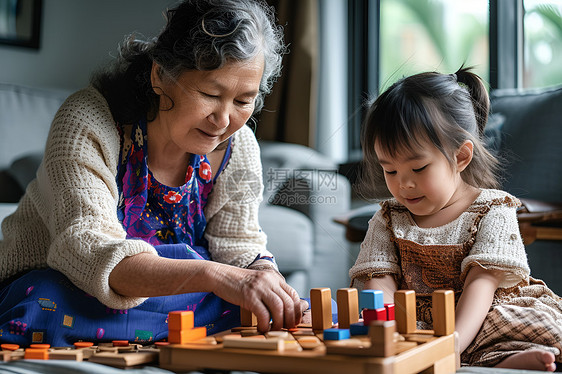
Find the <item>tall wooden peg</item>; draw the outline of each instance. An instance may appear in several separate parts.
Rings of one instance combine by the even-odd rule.
[[[248,327],[257,326],[257,318],[253,313],[246,309],[242,308],[240,308],[241,326],[246,327]]]
[[[337,290],[338,321],[338,328],[343,329],[349,329],[351,324],[358,322],[359,318],[358,301],[358,290],[355,288],[342,288]]]
[[[331,296],[331,292],[330,288],[313,288],[310,290],[311,308],[312,326],[313,330],[322,330],[327,329],[332,327],[332,317]]]
[[[371,342],[371,355],[378,357],[388,357],[394,355],[395,345],[394,343],[395,321],[372,321],[369,326],[369,335]]]
[[[415,292],[411,290],[399,290],[394,293],[395,316],[397,331],[402,334],[414,333],[416,329],[416,299]]]
[[[451,290],[435,290],[432,295],[432,310],[434,334],[437,336],[443,336],[453,334],[455,330],[455,307],[454,292]]]

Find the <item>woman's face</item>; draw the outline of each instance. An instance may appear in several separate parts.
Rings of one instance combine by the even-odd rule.
[[[176,81],[159,75],[157,70],[158,66],[154,65],[152,72],[152,83],[156,93],[160,95],[160,108],[155,119],[150,125],[158,128],[153,133],[165,144],[169,152],[179,152],[195,154],[208,154],[242,127],[253,113],[255,100],[258,94],[264,67],[264,60],[261,54],[254,59],[241,62],[233,61],[216,70],[206,71],[193,70],[182,73]]]

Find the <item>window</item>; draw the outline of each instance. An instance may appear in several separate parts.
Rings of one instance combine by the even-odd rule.
[[[524,40],[522,85],[526,88],[533,87],[541,87],[550,86],[562,83],[562,69],[560,68],[562,61],[562,0],[553,0],[549,1],[541,0],[524,0],[524,11],[523,28]]]
[[[350,163],[361,158],[360,129],[365,110],[362,106],[366,98],[376,96],[401,77],[424,71],[433,70],[445,73],[453,73],[463,64],[475,67],[474,71],[490,84],[491,89],[502,88],[537,88],[562,84],[562,0],[353,0],[349,0],[349,64],[351,68],[349,83],[349,122],[348,145]]]
[[[488,18],[488,0],[455,1],[445,0],[380,0],[380,77],[379,86],[381,92],[400,77],[424,71],[438,71],[444,73],[454,73],[461,65],[474,66],[475,72],[487,80],[489,75]]]

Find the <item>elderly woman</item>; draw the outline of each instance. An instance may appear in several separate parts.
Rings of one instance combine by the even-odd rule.
[[[266,237],[256,220],[263,187],[258,144],[247,123],[263,104],[263,99],[279,74],[284,47],[280,30],[274,24],[271,8],[253,0],[187,0],[167,13],[167,25],[156,40],[141,41],[129,36],[121,47],[118,60],[107,69],[94,75],[91,86],[70,96],[54,117],[42,165],[14,214],[3,222],[4,241],[0,243],[0,333],[2,340],[21,344],[44,343],[61,346],[80,340],[105,341],[120,339],[143,342],[160,340],[167,336],[167,313],[172,310],[194,310],[196,326],[206,326],[210,334],[239,324],[239,305],[257,315],[259,330],[294,326],[301,320],[303,302],[278,272],[272,254],[266,250]]]

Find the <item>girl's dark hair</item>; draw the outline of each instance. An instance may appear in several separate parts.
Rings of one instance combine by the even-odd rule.
[[[386,185],[383,171],[375,152],[375,143],[378,142],[392,158],[402,151],[412,151],[427,140],[437,147],[453,167],[455,153],[466,140],[470,140],[474,145],[472,162],[461,172],[461,176],[466,183],[479,188],[496,188],[500,186],[497,176],[499,162],[485,147],[483,138],[490,105],[488,93],[483,81],[468,68],[461,67],[456,73],[447,75],[434,72],[425,72],[401,79],[391,86],[370,105],[363,126],[361,135],[363,152],[357,191],[365,199],[381,199],[391,197]]]
[[[107,100],[115,120],[121,124],[135,123],[146,115],[150,119],[154,118],[159,107],[159,96],[154,93],[151,83],[150,77],[153,61],[160,66],[160,79],[176,80],[182,72],[190,70],[212,70],[220,68],[228,61],[248,61],[262,52],[265,60],[264,71],[255,105],[254,113],[259,112],[263,106],[264,97],[269,93],[274,82],[280,74],[282,57],[286,50],[283,40],[282,28],[275,25],[273,9],[260,0],[185,0],[175,8],[166,12],[167,24],[158,37],[150,40],[141,40],[132,35],[128,36],[120,46],[118,58],[108,67],[94,74],[91,80],[92,85],[100,91]]]

